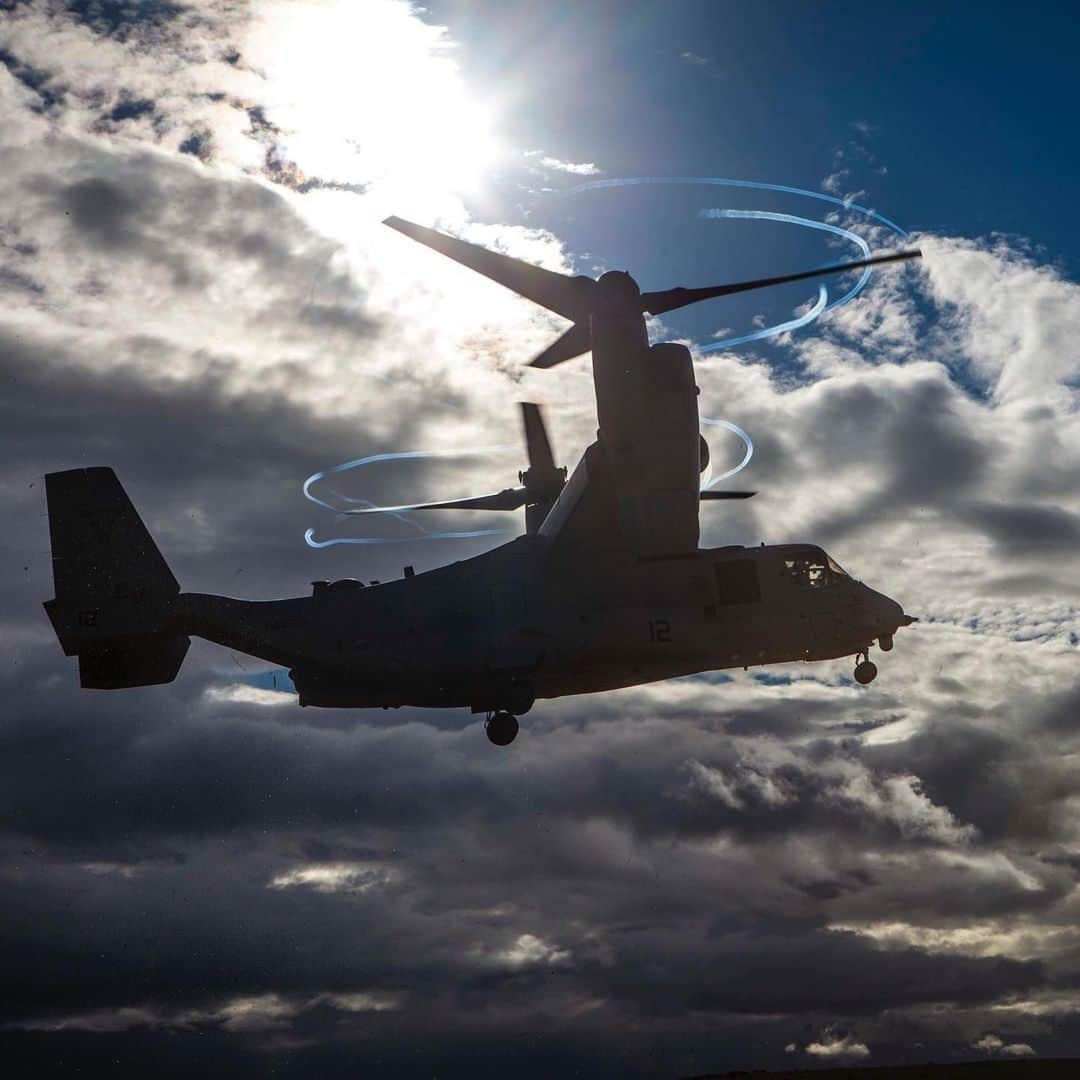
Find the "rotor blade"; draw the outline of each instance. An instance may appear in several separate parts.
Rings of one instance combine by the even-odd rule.
[[[706,501],[730,499],[744,499],[752,497],[757,493],[754,491],[745,491],[715,490],[705,489],[698,494],[701,501]]]
[[[546,270],[426,227],[421,226],[395,216],[386,218],[383,223],[546,308],[576,322],[587,317],[590,296],[595,283],[588,277],[573,277]]]
[[[529,468],[540,473],[555,472],[555,467],[552,449],[540,408],[536,403],[522,402],[521,406]]]
[[[919,258],[923,255],[919,249],[905,251],[827,267],[800,273],[733,284],[693,289],[679,287],[668,290],[642,294],[642,310],[653,315],[659,315],[700,301],[766,287],[813,278],[827,274],[843,272],[881,264]]]
[[[530,362],[530,367],[547,369],[589,351],[591,347],[591,337],[587,321],[582,321],[571,327],[553,343]]]
[[[516,488],[485,495],[454,500],[353,509],[341,511],[344,516],[360,515],[391,512],[398,513],[416,510],[441,509],[515,510],[526,504],[527,494],[525,488]]]

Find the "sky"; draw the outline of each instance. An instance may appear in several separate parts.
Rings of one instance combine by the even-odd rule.
[[[0,475],[5,509],[0,586],[0,1042],[7,1057],[188,1075],[193,1067],[257,1076],[694,1075],[715,1070],[1080,1055],[1080,495],[1080,227],[1066,202],[1080,171],[1071,120],[1076,15],[1065,5],[816,3],[524,4],[500,2],[0,0]],[[260,599],[305,594],[312,579],[388,579],[478,554],[522,531],[518,516],[451,515],[423,528],[501,533],[440,542],[393,518],[359,527],[302,497],[304,479],[345,461],[406,451],[439,452],[338,474],[342,493],[382,504],[499,490],[525,465],[516,402],[544,404],[558,460],[572,467],[596,430],[589,359],[538,372],[524,365],[563,329],[560,320],[380,225],[393,212],[566,273],[629,269],[646,290],[784,273],[858,255],[856,242],[790,219],[845,228],[876,250],[918,244],[924,259],[874,273],[861,294],[791,332],[725,345],[808,313],[817,285],[730,298],[649,322],[653,340],[685,340],[696,357],[702,414],[748,431],[755,455],[736,481],[758,497],[702,509],[702,546],[811,541],[922,620],[901,633],[870,688],[855,685],[848,659],[697,676],[612,693],[536,703],[510,750],[498,753],[466,712],[299,710],[283,672],[198,641],[174,684],[112,693],[81,691],[39,605],[53,595],[42,476],[62,468],[114,466],[184,589]],[[706,427],[716,466],[733,467],[744,448],[725,428]],[[609,181],[749,180],[805,193],[707,183]],[[313,537],[386,542],[308,546]],[[827,281],[829,304],[855,283]]]

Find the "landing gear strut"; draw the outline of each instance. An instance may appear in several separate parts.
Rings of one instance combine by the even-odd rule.
[[[519,725],[517,719],[511,712],[499,709],[488,714],[485,724],[485,728],[488,739],[497,746],[506,746],[513,742],[519,730]]]
[[[877,666],[873,662],[869,660],[868,653],[863,652],[856,654],[856,666],[854,670],[854,677],[856,681],[862,685],[866,685],[873,681],[878,672]],[[860,655],[862,658],[861,662],[859,659]]]

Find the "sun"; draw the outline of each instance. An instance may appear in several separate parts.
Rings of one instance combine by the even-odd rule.
[[[387,187],[428,195],[435,203],[448,193],[467,193],[481,182],[499,154],[490,109],[472,100],[466,90],[445,28],[425,24],[410,7],[395,0],[309,0],[303,3],[280,3],[267,8],[251,32],[246,54],[265,81],[267,113],[282,133],[282,149],[306,174],[335,182]]]

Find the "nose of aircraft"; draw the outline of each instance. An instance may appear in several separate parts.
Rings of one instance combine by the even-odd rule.
[[[886,651],[892,647],[892,635],[900,627],[909,625],[918,620],[905,614],[900,604],[883,594],[864,586],[867,592],[866,596],[868,621],[879,641],[879,645]]]

